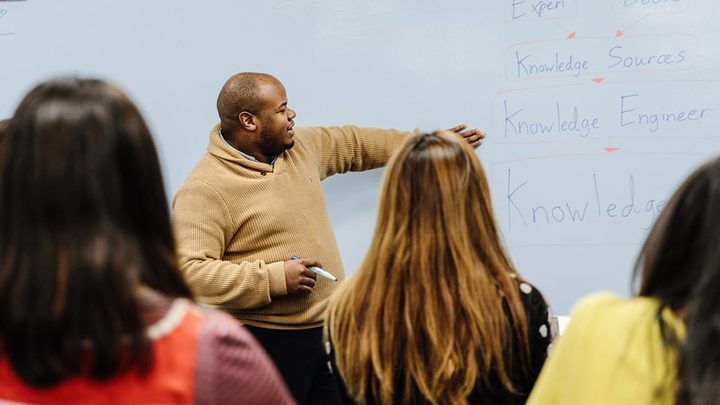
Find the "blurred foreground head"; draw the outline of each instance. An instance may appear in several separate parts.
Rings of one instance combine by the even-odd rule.
[[[658,299],[661,303],[658,314],[668,307],[682,318],[687,328],[686,339],[682,342],[672,328],[665,324],[664,318],[658,315],[665,344],[679,351],[678,391],[677,402],[684,404],[720,403],[720,350],[717,343],[720,339],[720,243],[720,158],[716,158],[701,166],[687,178],[674,194],[657,220],[646,241],[636,267],[635,279],[639,284],[639,295]]]
[[[138,290],[145,286],[170,296],[191,296],[178,272],[166,198],[157,154],[149,131],[137,107],[117,88],[100,80],[69,78],[59,78],[40,84],[25,96],[5,129],[0,158],[0,358],[7,356],[16,374],[32,386],[50,386],[69,376],[85,374],[97,379],[105,379],[130,368],[146,369],[151,359],[139,308]]]

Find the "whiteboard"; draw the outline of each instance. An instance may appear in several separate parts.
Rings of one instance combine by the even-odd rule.
[[[462,0],[443,2],[423,0],[191,1],[28,0],[0,2],[0,117],[10,116],[21,96],[37,82],[54,75],[72,73],[108,78],[123,87],[141,107],[156,137],[169,193],[174,193],[206,148],[208,130],[217,120],[214,104],[219,88],[228,77],[238,71],[264,71],[276,75],[286,85],[290,104],[298,113],[298,126],[354,124],[365,126],[431,130],[465,122],[488,132],[487,142],[477,151],[490,180],[497,219],[514,263],[525,277],[540,287],[558,314],[566,314],[578,298],[594,290],[609,290],[628,295],[632,269],[639,247],[672,191],[696,165],[720,150],[720,82],[718,6],[713,0]],[[336,176],[325,182],[326,198],[347,272],[351,274],[363,258],[373,231],[381,173],[377,171]]]

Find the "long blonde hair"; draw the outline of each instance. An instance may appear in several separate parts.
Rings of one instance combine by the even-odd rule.
[[[328,310],[328,331],[335,346],[336,364],[350,395],[360,404],[369,399],[383,403],[391,403],[401,398],[404,403],[419,399],[418,394],[431,403],[463,403],[479,381],[488,386],[490,373],[494,372],[507,390],[513,389],[508,373],[507,354],[512,348],[513,335],[525,350],[517,354],[524,365],[529,363],[526,317],[519,295],[514,271],[499,240],[484,171],[472,148],[453,133],[436,132],[413,136],[390,161],[383,183],[376,229],[369,251],[356,274],[334,295]]]

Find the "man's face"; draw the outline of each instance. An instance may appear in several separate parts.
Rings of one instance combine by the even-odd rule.
[[[294,120],[296,114],[294,110],[287,107],[287,98],[284,86],[279,81],[273,80],[258,81],[259,93],[264,102],[263,108],[259,111],[257,115],[260,127],[260,138],[257,140],[259,149],[267,156],[275,156],[290,148],[294,145]]]

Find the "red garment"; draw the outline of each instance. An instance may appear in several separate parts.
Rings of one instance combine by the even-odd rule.
[[[146,375],[141,376],[134,372],[124,374],[105,382],[99,382],[80,377],[70,378],[49,389],[39,389],[26,385],[15,376],[6,357],[0,358],[0,400],[25,403],[70,404],[84,403],[101,404],[169,404],[214,403],[223,404],[246,403],[289,404],[293,402],[275,368],[250,333],[229,316],[215,311],[201,309],[185,300],[173,300],[160,319],[147,329],[154,349],[153,366]],[[149,311],[157,310],[156,306]]]

